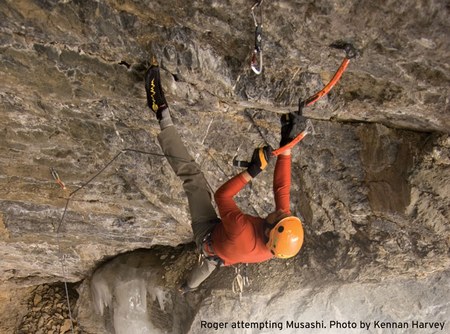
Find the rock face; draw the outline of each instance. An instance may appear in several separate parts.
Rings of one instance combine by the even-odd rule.
[[[63,284],[53,286],[45,285],[46,284],[36,287],[31,293],[31,297],[28,301],[28,312],[23,318],[18,328],[18,333],[68,333],[73,331],[79,332],[79,328],[71,323],[69,316],[69,308],[66,299],[65,288]],[[71,304],[71,308],[73,308],[74,304]]]
[[[404,281],[411,290],[424,289],[449,269],[450,227],[450,181],[449,38],[449,8],[446,1],[386,1],[382,3],[363,1],[263,1],[263,33],[264,71],[257,77],[248,66],[254,43],[254,26],[250,11],[253,1],[184,1],[110,0],[106,1],[4,0],[0,2],[0,217],[0,294],[2,305],[0,332],[14,332],[24,323],[18,315],[27,315],[27,303],[38,285],[66,281],[78,284],[90,276],[99,265],[115,255],[143,247],[188,245],[192,240],[187,203],[179,180],[175,177],[157,145],[158,122],[146,107],[143,76],[153,53],[160,60],[163,84],[175,123],[193,156],[203,169],[213,191],[238,170],[231,166],[232,157],[249,158],[254,147],[263,143],[278,146],[280,113],[296,110],[299,101],[321,89],[333,75],[344,54],[327,46],[338,40],[350,41],[361,50],[361,56],[353,61],[336,87],[325,97],[303,112],[315,125],[316,135],[307,137],[293,152],[292,211],[305,217],[306,243],[301,255],[287,262],[272,261],[249,268],[256,281],[252,291],[263,304],[270,294],[263,286],[280,288],[284,281],[294,282],[290,288],[300,296],[315,288],[346,294],[348,287],[374,287],[374,295],[387,279],[392,290]],[[240,206],[251,214],[267,215],[273,209],[272,166],[237,197]],[[233,272],[225,269],[223,274],[213,276],[192,303],[201,311],[191,319],[202,319],[203,306],[231,297],[209,298],[229,287]],[[49,168],[55,168],[67,188],[63,190],[53,180]],[[180,280],[185,270],[173,271],[170,289]],[[119,154],[115,160],[85,187],[81,187]],[[326,298],[310,294],[312,306]],[[142,150],[146,154],[123,150],[127,148]],[[190,247],[186,255],[194,259],[195,254]],[[280,282],[280,271],[289,276]],[[440,301],[429,299],[430,308]]]

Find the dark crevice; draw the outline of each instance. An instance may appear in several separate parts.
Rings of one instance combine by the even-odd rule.
[[[119,62],[119,65],[123,65],[124,66],[128,69],[130,69],[131,65],[127,62],[126,61],[123,61]]]
[[[172,73],[172,75],[175,81],[178,82],[180,81],[179,75],[175,74]]]

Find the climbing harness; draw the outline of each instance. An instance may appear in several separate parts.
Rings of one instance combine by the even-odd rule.
[[[212,232],[210,232],[206,234],[201,243],[198,247],[199,256],[198,261],[199,266],[202,266],[204,261],[207,260],[215,262],[217,268],[219,268],[224,262],[220,257],[216,255],[212,242]],[[217,220],[219,219],[215,219],[213,220]]]
[[[239,299],[241,299],[244,288],[245,287],[250,285],[248,276],[247,272],[248,266],[248,264],[245,264],[242,275],[241,272],[241,266],[240,264],[236,266],[235,267],[235,276],[232,283],[232,289],[233,293],[238,294],[239,294]]]
[[[66,189],[66,187],[64,183],[61,180],[56,170],[52,167],[51,166],[50,171],[52,176],[57,184],[64,190]]]
[[[254,49],[251,60],[251,68],[255,74],[259,75],[262,71],[263,67],[262,42],[262,8],[261,3],[262,5],[263,0],[259,0],[252,6],[251,11],[254,22],[255,28],[255,44]],[[255,15],[255,8],[259,8],[259,20],[257,19],[257,15]]]
[[[318,92],[311,96],[305,100],[299,100],[299,104],[298,113],[301,115],[304,107],[312,105],[314,103],[329,92],[340,79],[350,63],[350,59],[355,58],[359,54],[356,48],[352,44],[340,41],[331,44],[330,47],[337,49],[341,49],[345,51],[345,56],[340,66],[332,78],[324,88]]]

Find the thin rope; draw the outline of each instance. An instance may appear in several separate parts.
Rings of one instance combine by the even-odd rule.
[[[69,296],[68,285],[66,277],[65,257],[62,253],[60,239],[59,234],[57,234],[57,240],[59,256],[63,275],[63,280],[65,292],[65,295],[68,308],[68,314],[70,321],[71,330],[72,334],[74,334],[74,326],[73,321],[72,312],[70,304],[70,300]]]
[[[78,188],[69,194],[65,204],[64,210],[56,230],[57,243],[58,247],[58,256],[59,256],[62,269],[63,280],[65,291],[65,293],[72,334],[75,334],[74,327],[74,323],[72,315],[72,311],[70,303],[69,293],[66,270],[65,255],[62,254],[61,241],[61,229],[68,209],[69,203],[73,196],[79,191],[84,188],[88,185],[101,174],[120,156],[125,153],[130,152],[149,155],[153,156],[170,158],[186,162],[192,161],[178,157],[154,152],[149,152],[136,149],[126,148],[117,154],[103,167],[88,180],[84,183]],[[211,186],[207,183],[211,191],[212,191]]]

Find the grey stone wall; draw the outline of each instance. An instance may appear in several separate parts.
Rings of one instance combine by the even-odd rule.
[[[253,1],[178,1],[112,0],[106,1],[0,0],[0,252],[1,296],[21,295],[38,285],[63,281],[82,282],[106,259],[127,251],[159,245],[175,247],[192,241],[186,200],[180,184],[162,157],[132,153],[123,154],[102,174],[72,198],[62,225],[61,219],[68,195],[87,181],[125,147],[160,153],[156,140],[158,123],[146,107],[143,75],[153,53],[160,59],[163,83],[175,122],[188,148],[202,168],[213,190],[238,171],[230,164],[239,147],[239,157],[248,159],[254,147],[263,143],[278,145],[279,114],[297,109],[298,100],[318,91],[332,76],[344,55],[327,45],[343,38],[361,49],[361,57],[352,62],[339,83],[329,95],[304,112],[313,121],[318,135],[307,137],[293,152],[292,209],[305,217],[306,241],[302,254],[289,262],[293,281],[306,267],[311,276],[302,281],[307,288],[313,277],[326,285],[330,277],[346,283],[379,282],[392,277],[415,278],[449,268],[449,150],[450,146],[448,4],[444,1],[389,1],[381,2],[339,1],[264,1],[264,73],[256,77],[248,66],[253,47],[254,27],[250,12]],[[243,209],[262,216],[272,210],[271,167],[237,198]],[[277,285],[276,274],[283,263],[258,264],[256,271],[262,271],[261,284]],[[55,167],[68,189],[63,190],[51,179],[50,168]],[[4,308],[23,315],[25,302],[7,304]],[[19,324],[3,312],[5,332]],[[215,277],[218,285],[226,283],[226,277]],[[65,272],[60,268],[63,255]]]

